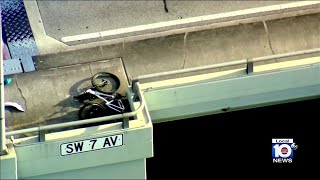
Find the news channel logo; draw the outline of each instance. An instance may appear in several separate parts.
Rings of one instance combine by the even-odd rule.
[[[294,151],[299,147],[293,141],[293,139],[272,139],[272,155],[273,163],[292,163],[293,161]]]

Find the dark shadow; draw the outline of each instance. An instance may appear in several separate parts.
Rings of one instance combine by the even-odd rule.
[[[90,86],[87,85],[90,84],[91,86],[91,78],[87,78],[82,80],[81,80],[72,85],[69,90],[69,93],[71,96],[74,95],[72,96],[76,95],[90,87]]]
[[[317,140],[319,136],[318,125],[318,115],[320,103],[320,98],[316,99],[250,109],[180,120],[155,124],[153,125],[154,157],[147,159],[147,179],[163,179],[196,177],[200,179],[204,179],[213,175],[217,177],[221,176],[225,177],[229,176],[224,172],[242,172],[245,177],[253,176],[253,172],[261,170],[270,174],[277,169],[284,173],[289,169],[301,169],[314,167],[313,162],[318,162],[318,156],[313,156],[317,145]],[[293,138],[299,147],[294,155],[293,163],[276,164],[272,163],[271,148],[272,143],[271,138]]]
[[[73,97],[91,87],[91,78],[87,78],[74,83],[70,87],[68,93],[69,93],[69,97],[65,99],[54,105],[56,110],[46,117],[45,121],[38,123],[30,124],[19,128],[19,129],[30,128],[32,127],[56,124],[78,121],[79,119],[78,115],[79,111],[83,104]],[[107,121],[88,124],[84,125],[72,126],[65,128],[61,128],[48,131],[45,133],[50,133],[81,128],[91,127],[98,126],[90,131],[98,132],[97,131],[100,125],[110,124],[111,123],[122,122],[122,118],[117,120]],[[129,101],[125,98],[121,100],[125,108],[124,112],[131,112]],[[37,136],[38,132],[24,134],[14,137],[17,138],[32,136]],[[19,111],[12,107],[6,107],[6,110],[12,112],[25,113]],[[13,130],[18,130],[17,128]],[[85,132],[88,133],[88,131]],[[112,115],[114,114],[109,114]]]
[[[88,78],[81,80],[72,85],[69,90],[69,97],[55,105],[54,107],[58,107],[62,108],[57,111],[52,113],[49,117],[49,118],[51,122],[51,117],[58,116],[56,115],[66,113],[70,114],[70,116],[65,116],[65,117],[64,121],[71,120],[77,120],[77,112],[70,112],[70,111],[75,109],[76,108],[80,108],[82,104],[77,101],[74,97],[86,89],[90,87],[88,82],[90,82],[91,78]]]
[[[20,111],[15,108],[16,107],[9,106],[5,106],[5,110],[7,110],[11,113],[26,113],[21,111]]]
[[[45,123],[47,125],[52,124],[56,124],[66,122],[70,122],[79,120],[78,114],[80,109],[83,105],[83,104],[77,101],[74,97],[75,96],[82,92],[91,87],[91,78],[87,78],[73,84],[70,88],[69,91],[69,97],[55,105],[55,107],[60,107],[61,109],[51,114],[48,119]],[[73,127],[56,130],[50,132],[80,128],[97,126],[110,123],[120,122],[123,120],[121,119],[117,119],[119,120],[115,120],[106,122],[99,122],[85,125],[73,126]],[[131,112],[130,105],[127,99],[125,98],[121,100],[123,104],[125,108],[124,114],[126,112]],[[58,115],[61,114],[65,114],[61,116]],[[114,114],[109,114],[112,115]],[[103,116],[102,114],[101,117]]]

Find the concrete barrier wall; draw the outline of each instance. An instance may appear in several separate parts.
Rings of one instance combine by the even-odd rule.
[[[42,55],[36,58],[38,69],[45,69],[53,67],[111,58],[121,57],[129,77],[178,69],[193,67],[242,59],[302,50],[320,47],[320,13],[314,14],[280,19],[226,27],[179,34],[162,37],[130,42],[125,42],[117,44],[92,47],[84,50],[67,51],[62,53],[54,54]]]
[[[289,52],[302,50],[316,48],[320,47],[320,14],[313,14],[315,15],[301,16],[295,17],[282,19],[274,21],[268,21],[266,22],[268,30],[268,35],[270,38],[272,48],[275,54]]]

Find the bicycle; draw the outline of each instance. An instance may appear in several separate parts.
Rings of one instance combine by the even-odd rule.
[[[104,72],[100,72],[96,74],[91,78],[92,87],[79,94],[78,96],[74,96],[75,99],[78,99],[79,102],[85,104],[79,109],[78,117],[80,120],[94,118],[104,116],[119,114],[125,112],[125,107],[122,102],[123,96],[115,92],[120,88],[120,82],[118,78],[114,75],[110,73]]]

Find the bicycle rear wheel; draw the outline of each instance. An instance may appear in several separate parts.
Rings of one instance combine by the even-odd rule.
[[[93,118],[100,117],[104,116],[106,112],[104,111],[106,110],[102,105],[96,104],[84,104],[80,109],[78,115],[79,120],[89,119]]]

